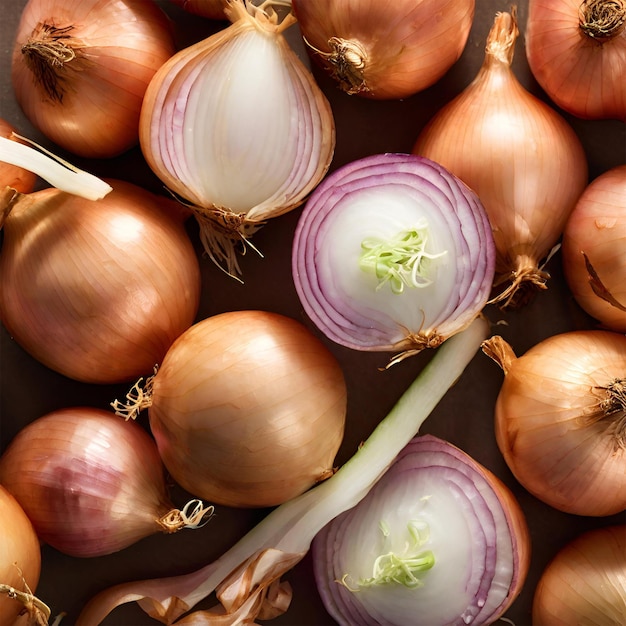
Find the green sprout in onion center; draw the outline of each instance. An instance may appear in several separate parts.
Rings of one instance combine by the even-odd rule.
[[[385,240],[374,237],[364,239],[361,244],[362,253],[359,263],[361,269],[374,274],[379,281],[377,290],[389,283],[392,293],[397,294],[403,293],[405,287],[414,288],[425,287],[433,283],[428,275],[431,260],[445,255],[446,251],[435,254],[426,251],[428,239],[428,225],[425,219],[410,230],[400,232],[392,238]]]
[[[372,576],[368,578],[360,578],[356,588],[350,587],[347,582],[349,575],[345,574],[340,582],[351,591],[356,591],[360,589],[392,584],[398,584],[408,588],[417,588],[422,587],[424,583],[420,576],[420,574],[432,568],[436,562],[432,550],[422,550],[421,548],[428,538],[428,525],[412,519],[407,525],[410,540],[405,547],[404,553],[400,554],[390,551],[380,555],[374,560]],[[386,523],[381,522],[380,527],[386,540],[391,535]]]

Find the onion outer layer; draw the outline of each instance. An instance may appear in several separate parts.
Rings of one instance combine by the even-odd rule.
[[[565,277],[571,292],[578,303],[587,313],[598,320],[607,329],[619,332],[626,332],[626,255],[623,250],[626,243],[626,165],[614,167],[600,175],[591,182],[580,197],[565,226],[562,239],[561,255]]]
[[[27,607],[30,615],[34,618],[38,616],[48,619],[50,613],[49,608],[34,597],[41,571],[41,555],[39,541],[31,522],[17,501],[4,486],[0,484],[0,518],[2,525],[0,536],[0,626],[13,626],[19,614]]]
[[[12,59],[11,78],[17,100],[29,120],[48,138],[71,153],[90,158],[109,158],[119,155],[137,144],[140,109],[147,85],[156,71],[176,50],[169,22],[157,3],[140,0],[113,2],[106,0],[29,0],[22,11],[16,33]]]
[[[560,114],[524,88],[514,74],[511,67],[518,31],[516,13],[498,12],[488,36],[484,61],[473,81],[455,98],[437,112],[418,136],[412,151],[439,163],[461,179],[477,193],[489,216],[497,252],[494,301],[504,309],[525,305],[537,290],[545,289],[549,275],[544,268],[545,262],[561,236],[565,223],[588,182],[586,153],[574,130]]]
[[[484,352],[503,368],[504,378],[495,406],[495,433],[498,446],[512,472],[520,483],[538,499],[563,512],[591,516],[606,516],[625,511],[626,505],[626,336],[615,332],[596,330],[583,330],[562,333],[548,337],[518,357],[500,335],[490,338],[483,345]]]
[[[455,446],[430,435],[414,438],[404,449],[384,475],[355,507],[332,520],[314,539],[312,549],[315,577],[321,597],[329,613],[343,626],[390,626],[446,624],[491,624],[503,614],[520,592],[525,580],[530,560],[530,536],[523,512],[510,490],[493,474]],[[377,557],[393,554],[410,568],[410,556],[414,561],[431,551],[435,562],[430,569],[415,574],[419,583],[381,582],[362,587],[357,581],[372,575]],[[398,567],[398,577],[407,571]],[[418,537],[408,534],[412,528]]]
[[[56,410],[37,419],[20,430],[0,458],[0,481],[20,504],[31,521],[39,538],[64,554],[85,558],[111,554],[129,546],[143,538],[160,532],[173,533],[185,527],[196,527],[211,510],[198,506],[194,517],[174,508],[167,494],[164,469],[154,441],[140,424],[125,421],[111,412],[89,407],[72,407]]]
[[[626,610],[626,524],[597,528],[584,532],[562,547],[548,564],[542,573],[534,593],[532,609],[532,618],[534,626],[570,626],[575,623],[587,626],[623,626]]]
[[[239,507],[260,507],[276,505],[296,496],[333,473],[333,462],[343,438],[347,399],[346,383],[339,365],[332,353],[302,324],[283,315],[260,311],[232,311],[207,318],[195,324],[178,338],[167,353],[153,379],[149,410],[149,422],[163,461],[173,478],[191,494],[216,504]]]
[[[18,198],[6,219],[2,252],[0,256],[0,314],[5,327],[23,348],[46,366],[66,376],[83,382],[108,383],[130,381],[150,370],[160,361],[175,338],[191,325],[196,315],[200,296],[200,269],[195,250],[187,234],[177,203],[155,195],[127,182],[111,181],[114,190],[96,203],[50,188]]]
[[[626,0],[529,0],[526,30],[526,50],[529,66],[536,80],[556,105],[568,112],[583,119],[614,119],[626,121]]]
[[[397,99],[409,96],[425,89],[439,80],[459,58],[465,47],[474,18],[475,0],[396,0],[389,2],[374,0],[293,0],[293,7],[310,54],[320,66],[324,68],[336,82],[337,86],[347,93],[377,99]]]

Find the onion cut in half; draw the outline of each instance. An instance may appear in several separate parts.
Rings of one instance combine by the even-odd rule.
[[[487,303],[494,275],[495,248],[486,212],[475,193],[439,164],[417,155],[387,153],[370,156],[345,165],[324,180],[312,194],[302,212],[295,234],[292,261],[293,275],[298,295],[308,316],[332,341],[356,350],[400,352],[395,360],[441,344],[447,338],[468,326]]]

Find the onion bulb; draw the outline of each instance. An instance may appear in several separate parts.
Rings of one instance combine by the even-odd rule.
[[[578,137],[562,116],[525,89],[514,75],[511,66],[518,31],[515,12],[497,14],[488,37],[484,61],[476,77],[460,94],[437,113],[418,136],[413,151],[441,164],[462,180],[478,194],[489,216],[497,251],[494,301],[504,309],[523,305],[537,289],[545,289],[549,276],[541,264],[557,244],[567,219],[588,181],[586,155]]]
[[[532,494],[545,503],[563,512],[588,516],[607,516],[626,510],[626,335],[599,329],[567,332],[551,336],[532,347],[522,356],[516,357],[511,346],[497,335],[484,342],[483,349],[504,371],[504,379],[495,405],[495,431],[497,444],[514,476]]]
[[[388,2],[375,0],[293,0],[293,6],[304,39],[312,56],[331,76],[344,92],[376,99],[396,99],[406,97],[423,90],[437,82],[459,58],[466,44],[474,16],[475,0],[411,0]]]
[[[583,193],[566,223],[562,239],[561,253],[564,272],[567,283],[575,299],[582,308],[608,329],[626,333],[626,256],[624,252],[626,237],[626,164],[608,170],[593,180]]]
[[[587,626],[623,626],[626,613],[626,523],[588,530],[575,538],[560,549],[544,570],[535,589],[532,608],[533,624],[537,626],[570,626],[575,623]]]
[[[291,48],[283,33],[296,20],[290,12],[281,18],[268,1],[259,7],[241,0],[229,0],[226,10],[230,26],[177,53],[157,72],[147,90],[140,119],[140,143],[147,163],[166,186],[192,208],[200,226],[200,236],[206,252],[215,263],[234,278],[241,274],[236,253],[245,250],[253,233],[269,219],[296,208],[324,176],[331,162],[335,145],[335,125],[330,105],[310,72]]]
[[[22,506],[40,539],[65,554],[77,557],[93,557],[114,553],[156,532],[173,533],[185,527],[196,527],[213,509],[193,499],[182,511],[174,508],[166,492],[164,469],[153,439],[139,424],[122,420],[111,412],[89,407],[72,407],[54,411],[35,420],[20,430],[0,458],[0,481]]]
[[[48,623],[44,621],[35,621],[38,617],[47,620],[50,614],[49,608],[34,596],[39,580],[41,568],[41,554],[39,540],[29,519],[17,501],[4,486],[0,485],[0,517],[2,529],[0,533],[0,626],[14,626],[19,615],[25,612],[31,616],[34,623]]]
[[[425,435],[414,439],[402,450],[389,469],[355,507],[333,519],[313,540],[312,551],[315,578],[322,601],[333,618],[342,626],[407,626],[470,624],[477,626],[492,624],[508,609],[523,587],[530,562],[530,535],[522,509],[510,490],[492,473],[454,445],[430,435]]]
[[[34,190],[37,179],[37,175],[25,168],[17,166],[0,160],[0,188],[9,187],[21,193],[29,193]],[[16,140],[15,129],[10,123],[0,118],[0,137]]]
[[[342,345],[359,350],[400,352],[391,363],[427,348],[437,347],[446,339],[471,323],[481,311],[488,299],[493,278],[495,251],[487,215],[478,198],[468,187],[438,164],[415,155],[387,153],[365,157],[343,166],[325,179],[311,195],[300,217],[294,238],[292,257],[294,283],[306,313],[329,338]]]
[[[193,323],[198,308],[201,284],[199,264],[195,250],[186,232],[178,203],[155,195],[127,182],[111,181],[114,190],[100,200],[93,202],[51,187],[27,195],[3,196],[3,212],[8,212],[4,226],[4,239],[0,262],[0,316],[5,327],[23,348],[46,366],[72,379],[94,383],[112,383],[133,380],[160,361],[175,338]]]
[[[529,0],[526,33],[526,50],[529,66],[535,78],[553,102],[567,112],[584,119],[617,119],[626,122],[626,0]]]
[[[106,0],[29,0],[23,9],[16,33],[12,59],[11,76],[16,98],[28,119],[48,138],[71,153],[85,157],[107,158],[119,155],[137,144],[140,109],[147,85],[156,71],[175,51],[173,35],[169,22],[156,2],[141,0],[110,2]]]
[[[237,507],[265,507],[280,504],[333,474],[333,461],[343,437],[346,409],[346,386],[340,366],[330,351],[302,324],[280,314],[258,311],[233,311],[213,316],[196,323],[175,341],[144,390],[136,386],[130,404],[113,403],[119,414],[132,416],[142,408],[149,407],[149,422],[164,464],[176,482],[189,492],[213,503]]]

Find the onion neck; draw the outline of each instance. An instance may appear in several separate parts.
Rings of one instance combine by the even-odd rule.
[[[15,206],[24,195],[13,188],[6,186],[0,193],[0,230],[2,230],[8,217],[13,210]]]
[[[365,71],[368,61],[368,54],[364,46],[358,40],[349,40],[338,37],[331,37],[327,43],[330,52],[325,52],[316,48],[305,39],[306,45],[314,51],[322,60],[328,72],[342,90],[351,95],[368,92],[369,88],[365,78]]]
[[[243,0],[231,0],[226,3],[224,12],[229,20],[233,24],[242,20],[261,31],[270,34],[276,34],[281,33],[297,22],[292,10],[290,0],[265,0],[257,5],[251,2],[246,2]]]
[[[616,379],[603,388],[606,394],[605,398],[600,404],[600,410],[597,415],[597,419],[610,419],[613,430],[613,436],[616,449],[626,450],[626,378]]]
[[[59,27],[43,22],[37,25],[26,44],[22,45],[21,52],[24,56],[26,66],[30,69],[36,81],[41,87],[52,102],[61,103],[67,90],[67,67],[70,62],[74,66],[83,66],[87,62],[80,56],[80,50],[84,45],[82,41],[72,36],[73,25]]]
[[[622,33],[626,25],[626,0],[584,0],[579,7],[579,27],[584,36],[589,38],[601,44],[605,43]]]
[[[516,10],[513,6],[510,12],[499,12],[497,14],[486,41],[485,58],[485,63],[493,63],[494,61],[507,66],[511,66],[514,57],[515,45],[519,32],[517,24]]]

